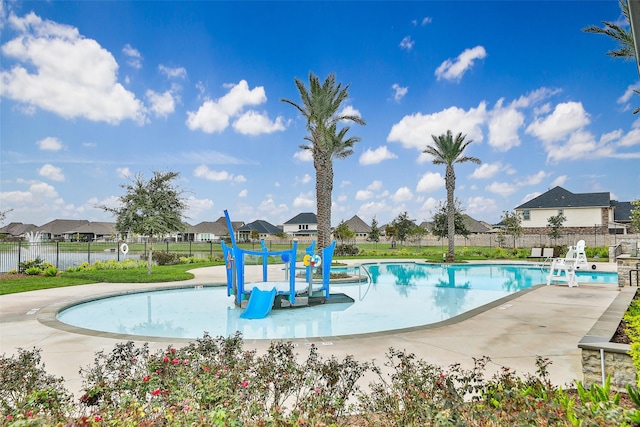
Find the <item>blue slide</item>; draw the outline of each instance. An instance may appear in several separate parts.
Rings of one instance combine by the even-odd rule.
[[[269,291],[265,291],[255,288],[252,291],[246,308],[240,316],[241,318],[250,319],[260,319],[265,317],[268,315],[272,308],[276,294],[276,288],[273,288]]]

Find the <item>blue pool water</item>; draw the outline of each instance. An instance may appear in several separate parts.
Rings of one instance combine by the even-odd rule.
[[[78,304],[58,313],[58,321],[78,327],[106,332],[156,337],[199,338],[206,332],[213,336],[227,336],[239,331],[247,339],[283,339],[337,336],[396,330],[430,324],[445,320],[537,284],[546,283],[547,273],[538,267],[518,265],[460,265],[448,266],[406,263],[367,264],[364,271],[350,270],[351,274],[360,274],[370,277],[365,283],[331,284],[331,294],[344,293],[353,298],[356,302],[329,304],[305,308],[274,310],[264,319],[252,320],[239,318],[242,309],[235,307],[232,297],[226,296],[226,287],[205,286],[136,293],[106,298]],[[579,283],[617,283],[617,274],[590,271],[577,273]]]

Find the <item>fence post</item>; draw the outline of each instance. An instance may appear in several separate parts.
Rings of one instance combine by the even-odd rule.
[[[213,241],[209,240],[210,246],[210,258],[213,258]]]
[[[193,256],[192,255],[192,242],[190,239],[189,244],[189,257]]]
[[[16,269],[19,273],[20,270],[20,266],[19,268],[21,261],[21,244],[22,240],[18,240],[18,266],[17,264]]]
[[[90,242],[87,242],[87,254],[88,264],[91,265],[90,248]]]
[[[61,242],[57,241],[56,241],[56,268],[59,269],[59,253],[60,255],[59,244]]]

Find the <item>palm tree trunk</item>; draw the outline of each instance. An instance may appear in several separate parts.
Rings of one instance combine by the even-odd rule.
[[[447,223],[448,247],[447,262],[455,262],[455,206],[454,202],[455,176],[453,165],[447,165],[446,168],[445,182],[447,193]]]
[[[331,207],[333,180],[333,170],[331,161],[319,156],[315,162],[316,170],[316,198],[317,206],[318,236],[317,241],[319,250],[329,246],[331,234]]]

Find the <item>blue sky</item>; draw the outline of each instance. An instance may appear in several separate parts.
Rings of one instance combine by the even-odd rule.
[[[422,150],[447,129],[473,140],[465,154],[481,158],[482,164],[456,165],[456,195],[468,215],[495,224],[503,213],[559,184],[573,193],[604,191],[620,202],[640,198],[640,118],[631,111],[640,104],[638,74],[634,63],[611,59],[604,54],[617,46],[605,36],[583,33],[582,28],[605,21],[622,22],[618,1],[322,2],[161,2],[145,1],[37,2],[0,0],[0,155],[0,210],[10,210],[5,221],[42,224],[57,218],[114,221],[96,205],[115,206],[128,177],[141,173],[150,178],[153,171],[177,171],[188,202],[187,222],[215,221],[227,208],[235,221],[267,220],[277,226],[301,212],[315,212],[315,171],[311,159],[298,148],[306,134],[304,119],[281,98],[300,102],[294,78],[307,82],[310,70],[322,79],[334,72],[339,82],[350,85],[346,109],[363,117],[367,125],[351,127],[350,135],[362,137],[351,157],[335,162],[332,225],[357,214],[369,224],[374,215],[381,225],[405,211],[419,222],[431,219],[439,203],[445,201],[444,166],[434,166]]]

